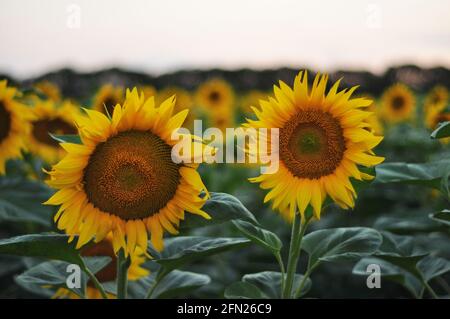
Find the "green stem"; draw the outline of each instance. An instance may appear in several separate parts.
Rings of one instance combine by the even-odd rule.
[[[125,257],[125,253],[123,249],[122,248],[119,252],[117,262],[117,298],[120,299],[126,299],[127,297],[127,281],[128,269],[130,262],[129,258]]]
[[[291,240],[288,261],[287,271],[284,290],[283,293],[283,298],[286,299],[291,298],[292,289],[296,271],[301,249],[301,245],[302,239],[306,230],[310,217],[305,218],[304,224],[301,222],[301,218],[295,214],[293,223],[292,227]]]
[[[302,292],[305,285],[308,279],[315,268],[316,268],[317,264],[314,264],[311,268],[308,262],[308,266],[306,271],[299,285],[295,294],[295,298],[297,299],[301,296],[301,292]]]
[[[158,271],[157,276],[156,274],[155,280],[152,285],[149,289],[147,295],[146,294],[146,299],[151,299],[154,291],[158,285],[159,283],[170,271],[167,270],[161,267]]]
[[[439,297],[434,291],[428,283],[424,280],[423,283],[426,288],[432,297],[432,298],[437,299],[439,299]]]
[[[86,272],[90,279],[93,283],[95,285],[96,289],[98,289],[103,299],[108,299],[107,295],[104,289],[104,288],[93,273],[86,267],[84,269],[85,273]]]
[[[280,251],[275,254],[275,256],[278,262],[280,268],[281,274],[281,294],[283,294],[285,282],[285,269],[283,261],[281,257]]]

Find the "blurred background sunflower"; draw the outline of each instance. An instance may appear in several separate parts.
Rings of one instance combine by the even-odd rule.
[[[396,123],[411,120],[415,115],[415,97],[413,93],[406,85],[400,83],[396,83],[387,89],[383,94],[381,99],[382,103],[382,107],[381,112],[383,119],[388,123]]]

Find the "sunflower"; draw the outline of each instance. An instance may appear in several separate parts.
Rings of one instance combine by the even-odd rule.
[[[443,122],[450,121],[450,113],[443,111],[438,110],[440,109],[434,108],[430,108],[426,111],[425,120],[425,124],[428,129],[433,130],[437,127],[439,123]]]
[[[431,108],[435,108],[439,110],[440,111],[444,109],[447,106],[449,97],[449,93],[446,87],[441,85],[436,85],[438,86],[433,87],[426,97],[424,103],[425,107],[425,111],[427,111]]]
[[[114,252],[118,253],[119,249],[124,248],[125,254],[134,253],[136,246],[146,252],[148,232],[155,250],[163,250],[163,232],[167,231],[172,234],[178,234],[177,228],[186,211],[210,219],[210,216],[200,209],[206,200],[208,193],[196,169],[199,165],[186,163],[198,163],[198,159],[184,153],[183,163],[177,164],[172,160],[171,148],[178,142],[171,140],[171,133],[181,126],[188,112],[185,110],[173,115],[176,100],[172,97],[163,102],[159,107],[155,107],[154,98],[146,99],[135,90],[127,91],[124,105],[117,104],[110,119],[98,111],[86,110],[87,116],[79,116],[76,121],[82,144],[60,143],[68,153],[49,173],[51,177],[47,184],[59,190],[45,203],[52,205],[62,205],[55,217],[58,228],[70,235],[70,242],[78,234],[77,249],[94,239],[98,243],[112,230]],[[200,141],[191,135],[188,140],[193,146]]]
[[[114,107],[118,104],[121,104],[123,101],[123,97],[124,93],[122,87],[115,87],[111,84],[107,84],[100,87],[93,99],[92,105],[92,109],[102,113],[106,114],[106,110],[110,116],[111,114],[112,116]]]
[[[20,103],[15,98],[20,94],[14,87],[8,87],[6,79],[0,82],[0,175],[5,174],[5,164],[8,159],[21,157],[21,150],[26,148],[25,145],[25,139],[30,130],[30,126],[29,122],[30,118],[30,113],[26,106]]]
[[[60,105],[55,104],[52,100],[42,100],[36,99],[34,107],[31,110],[33,114],[32,128],[28,136],[27,147],[30,152],[39,156],[48,163],[52,164],[59,160],[65,154],[64,150],[59,147],[58,142],[53,139],[48,133],[59,135],[77,134],[77,130],[73,122],[73,117],[80,113],[80,108],[69,101],[65,101]]]
[[[367,111],[374,113],[366,119],[370,126],[369,127],[373,132],[376,135],[383,135],[384,129],[382,124],[379,118],[380,114],[379,108],[377,103],[374,97],[370,95],[366,94],[363,97],[372,101],[372,103],[367,107]]]
[[[229,84],[223,80],[219,79],[212,79],[202,84],[197,90],[196,95],[196,100],[197,104],[203,108],[206,112],[211,114],[224,109],[230,109],[234,107],[234,94],[233,90]]]
[[[156,103],[159,104],[165,100],[175,95],[176,97],[176,103],[174,108],[174,112],[178,112],[184,109],[188,109],[190,110],[183,126],[187,128],[192,128],[195,119],[195,115],[193,105],[193,100],[190,93],[188,91],[178,87],[166,87],[159,91],[156,97]]]
[[[392,123],[396,123],[409,120],[414,117],[415,105],[415,99],[414,95],[411,91],[406,85],[399,83],[393,85],[385,91],[382,97],[382,107],[381,114],[383,118],[387,122]]]
[[[81,250],[81,256],[86,257],[95,257],[102,256],[111,257],[111,262],[107,265],[95,275],[100,283],[103,283],[115,281],[117,277],[117,269],[116,264],[117,258],[114,252],[112,242],[113,238],[112,233],[109,233],[105,239],[100,242],[85,246]],[[135,281],[148,275],[149,271],[141,266],[146,260],[143,252],[138,248],[134,253],[130,255],[130,266],[128,269],[128,280]],[[91,281],[87,281],[86,297],[89,299],[101,299],[102,297],[100,292]],[[62,298],[79,299],[78,295],[65,288],[59,288],[56,292],[53,298]],[[107,294],[109,299],[115,298],[115,295],[111,294]]]
[[[49,99],[55,102],[57,102],[61,101],[61,93],[59,87],[55,84],[49,81],[42,81],[35,84],[34,83],[34,88],[36,89],[44,95]]]
[[[311,205],[315,218],[319,219],[323,202],[328,195],[341,207],[345,209],[354,207],[355,190],[350,179],[369,180],[374,177],[360,171],[357,165],[370,166],[378,164],[385,158],[373,155],[372,149],[383,139],[371,132],[369,124],[366,120],[372,113],[360,109],[369,106],[372,102],[364,98],[350,98],[356,87],[346,90],[338,91],[339,79],[326,95],[327,75],[317,75],[309,89],[307,72],[300,72],[295,79],[293,89],[280,80],[280,87],[274,86],[274,98],[269,97],[268,101],[260,101],[261,109],[253,108],[258,120],[247,120],[246,127],[261,128],[279,128],[279,167],[277,171],[263,174],[249,180],[260,183],[260,188],[270,190],[265,197],[264,202],[273,201],[272,207],[279,210],[285,219],[292,220],[297,209],[303,217],[307,206]],[[268,143],[268,137],[260,136],[259,143]]]

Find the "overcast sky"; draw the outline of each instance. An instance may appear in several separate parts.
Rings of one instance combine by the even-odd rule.
[[[5,72],[17,77],[27,77],[63,67],[71,67],[84,72],[114,66],[153,73],[160,73],[185,68],[203,68],[216,67],[233,68],[246,67],[263,68],[283,66],[305,66],[324,71],[346,68],[350,69],[365,68],[377,72],[383,71],[386,66],[407,63],[416,63],[423,66],[441,65],[450,67],[450,0],[373,1],[359,0],[334,1],[266,0],[161,0],[157,1],[141,0],[0,0],[0,73]]]

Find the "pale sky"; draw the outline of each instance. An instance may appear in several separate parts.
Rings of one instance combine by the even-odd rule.
[[[220,67],[230,69],[243,67],[266,68],[285,66],[297,67],[306,66],[318,70],[355,69],[362,68],[377,72],[383,71],[387,66],[408,63],[416,63],[425,67],[442,65],[450,68],[450,0],[409,0],[399,1],[379,0],[375,1],[361,0],[332,1],[269,0],[161,0],[157,1],[133,0],[122,1],[108,0],[0,0],[0,71],[22,78],[33,76],[63,67],[70,67],[82,71],[91,71],[114,66],[155,74],[183,69]]]

